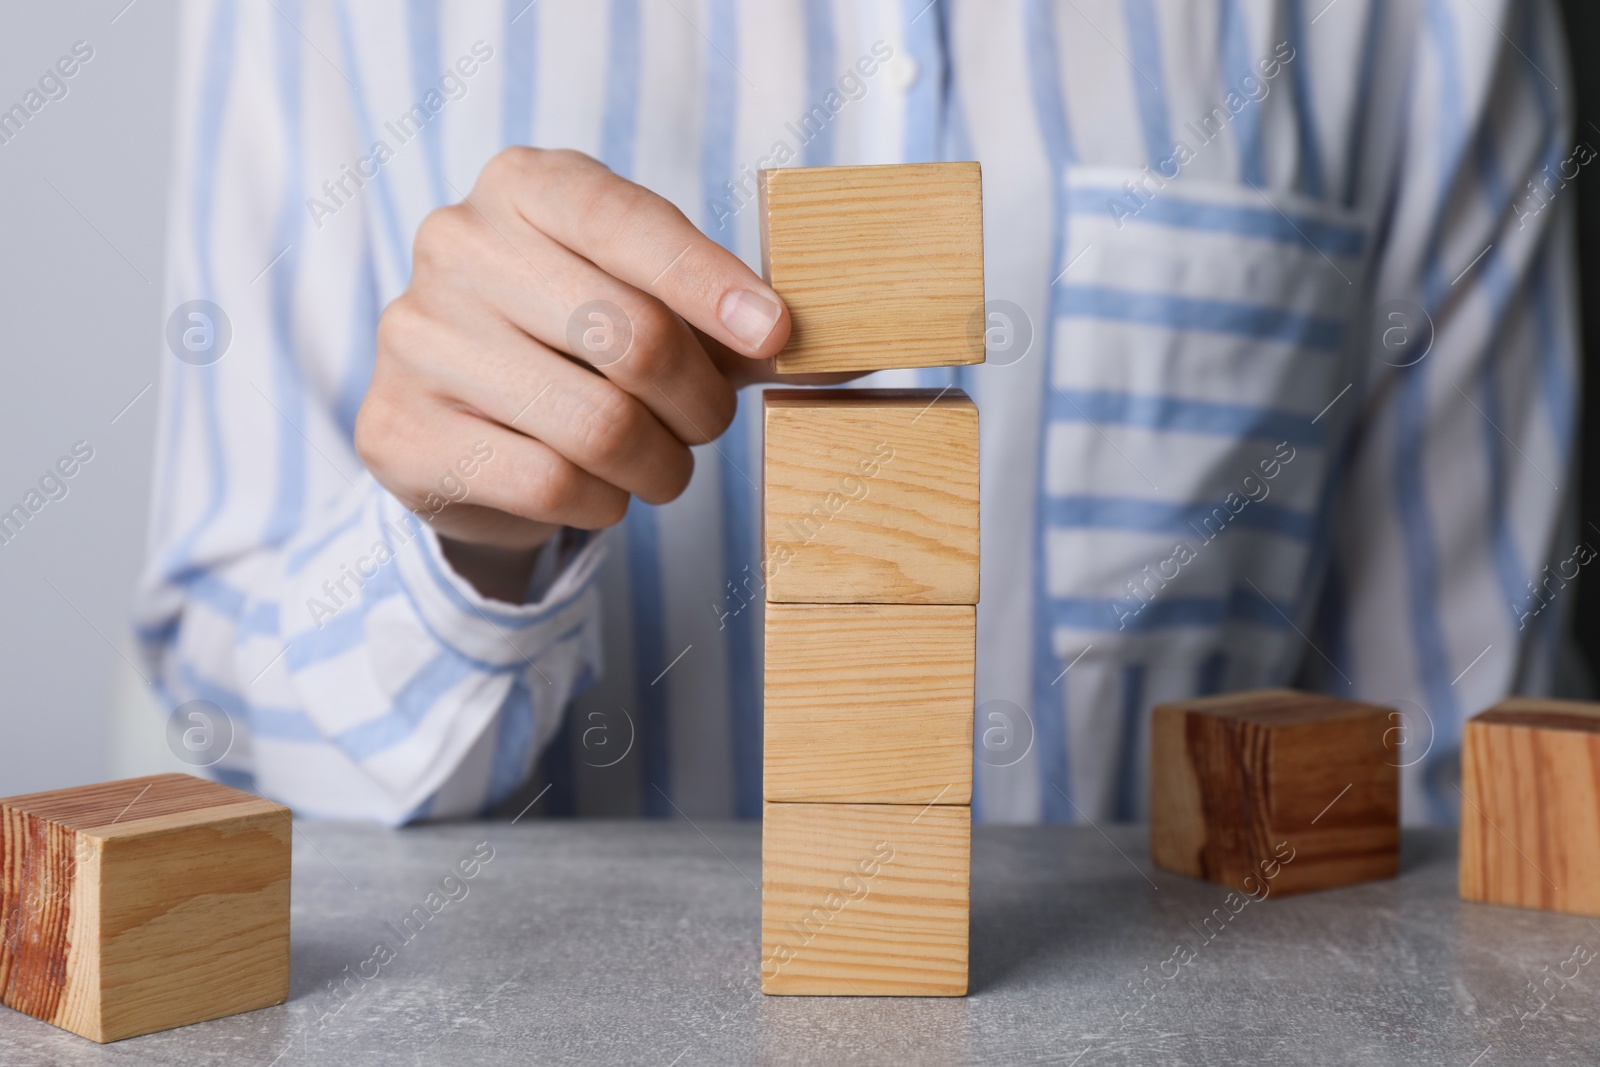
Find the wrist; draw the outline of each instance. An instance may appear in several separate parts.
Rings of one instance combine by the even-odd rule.
[[[551,533],[534,545],[511,548],[460,541],[440,536],[439,543],[444,556],[454,571],[473,586],[484,597],[516,605],[524,604],[533,568],[541,551],[558,530],[552,529]]]

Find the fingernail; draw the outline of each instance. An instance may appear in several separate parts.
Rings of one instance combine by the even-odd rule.
[[[761,294],[747,289],[740,289],[730,292],[722,301],[719,311],[719,317],[727,329],[749,350],[757,350],[770,334],[782,312],[779,304]]]

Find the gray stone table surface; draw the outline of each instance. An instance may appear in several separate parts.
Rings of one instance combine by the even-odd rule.
[[[294,838],[291,998],[282,1006],[103,1046],[0,1008],[0,1064],[339,1065],[553,1063],[687,1065],[711,1063],[1074,1064],[1437,1064],[1463,1067],[1600,1061],[1600,962],[1588,963],[1600,926],[1582,918],[1462,903],[1457,899],[1453,832],[1407,832],[1397,880],[1242,904],[1224,888],[1151,868],[1142,828],[978,828],[974,833],[970,996],[964,999],[765,998],[759,993],[759,825],[673,822],[464,823],[399,830],[303,821]],[[471,880],[440,881],[475,850],[490,858]],[[426,919],[396,934],[403,917],[421,904]],[[1532,999],[1530,980],[1546,981],[1544,997]]]

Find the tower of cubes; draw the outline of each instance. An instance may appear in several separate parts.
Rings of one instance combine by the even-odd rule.
[[[764,404],[763,562],[766,591],[762,912],[762,989],[771,995],[958,996],[967,992],[976,603],[979,595],[979,430],[977,409],[965,392],[949,389],[769,389]],[[760,175],[763,274],[792,312],[792,340],[776,362],[779,373],[804,374],[977,364],[985,358],[981,180],[977,163],[778,169]]]

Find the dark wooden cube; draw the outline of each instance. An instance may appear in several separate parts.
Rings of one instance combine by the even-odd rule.
[[[1399,868],[1399,767],[1394,749],[1386,745],[1386,735],[1398,725],[1398,713],[1384,707],[1289,690],[1263,690],[1160,705],[1153,712],[1151,766],[1151,857],[1158,866],[1239,889],[1256,896],[1317,890],[1393,876]]]

